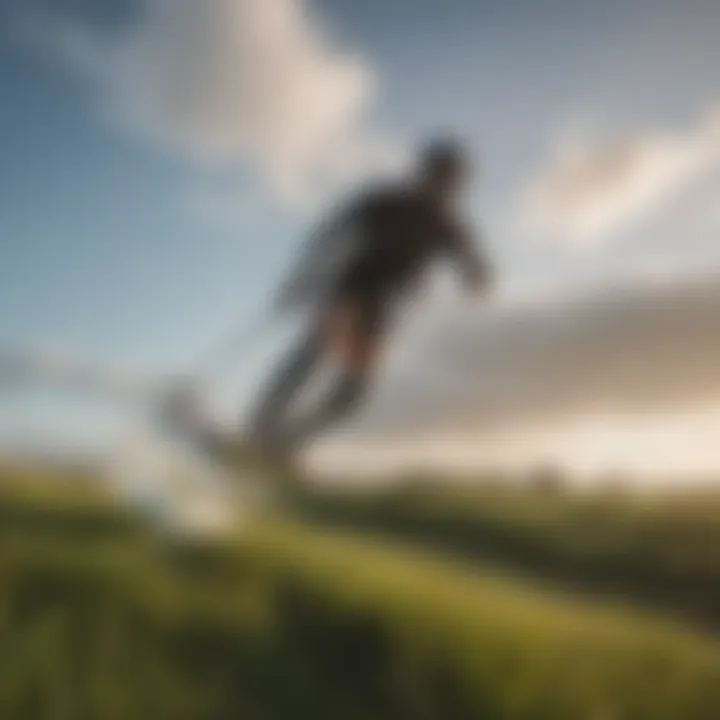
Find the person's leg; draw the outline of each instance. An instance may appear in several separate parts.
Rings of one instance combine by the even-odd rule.
[[[325,430],[344,420],[356,411],[365,397],[370,383],[370,375],[366,373],[345,372],[334,385],[327,395],[316,408],[313,412],[298,420],[285,434],[283,444],[286,451],[291,453],[299,451],[303,445],[310,441]]]
[[[275,440],[279,434],[284,420],[284,414],[296,394],[301,388],[324,353],[323,339],[314,327],[288,355],[286,359],[275,372],[266,390],[262,396],[253,414],[252,425],[252,432],[262,440]]]
[[[379,312],[372,306],[342,307],[331,316],[324,329],[328,352],[338,358],[342,367],[341,376],[311,413],[300,419],[286,434],[285,439],[288,450],[295,451],[322,432],[345,419],[357,410],[366,396],[375,368],[379,346],[377,329]]]

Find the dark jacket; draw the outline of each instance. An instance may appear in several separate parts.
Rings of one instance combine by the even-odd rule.
[[[321,305],[329,296],[346,295],[392,299],[408,291],[419,282],[430,265],[437,259],[447,258],[455,262],[467,281],[477,284],[487,281],[489,273],[488,264],[463,223],[443,211],[410,186],[396,186],[368,192],[329,217],[316,231],[302,258],[281,288],[280,304],[284,309],[305,308]]]

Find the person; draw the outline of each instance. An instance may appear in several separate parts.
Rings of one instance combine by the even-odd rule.
[[[371,189],[325,220],[291,279],[282,286],[278,304],[282,307],[311,307],[311,320],[306,333],[277,369],[254,410],[250,431],[259,445],[290,459],[323,431],[344,420],[360,408],[374,377],[384,344],[401,299],[406,298],[432,263],[443,256],[455,262],[470,290],[485,291],[490,281],[489,263],[461,218],[457,204],[473,174],[467,151],[456,141],[444,138],[432,141],[423,149],[410,178],[388,186]],[[287,412],[320,363],[330,355],[340,362],[341,376],[314,408],[291,422]]]

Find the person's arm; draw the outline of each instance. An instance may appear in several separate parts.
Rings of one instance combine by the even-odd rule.
[[[476,293],[484,293],[488,292],[492,284],[493,277],[489,259],[484,249],[472,236],[466,227],[458,226],[450,231],[447,236],[446,245],[448,253],[457,266],[468,289]]]

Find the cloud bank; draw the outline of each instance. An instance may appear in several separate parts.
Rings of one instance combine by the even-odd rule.
[[[458,435],[479,439],[492,432],[515,432],[539,424],[564,422],[583,415],[651,415],[679,412],[720,398],[720,278],[694,279],[618,290],[575,300],[514,307],[482,318],[466,317],[436,328],[412,354],[412,363],[389,374],[356,427],[362,436],[389,439]]]

